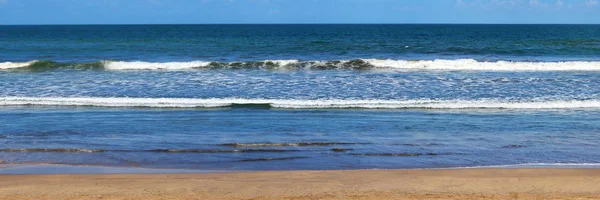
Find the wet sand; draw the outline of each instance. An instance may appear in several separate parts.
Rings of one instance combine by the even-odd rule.
[[[262,199],[266,200],[293,199],[426,199],[557,199],[571,200],[576,199],[600,199],[600,169],[451,169],[447,170],[364,170],[342,171],[277,171],[193,174],[91,174],[77,175],[73,174],[63,175],[0,175],[0,200],[27,199],[141,199],[145,200],[166,199]]]

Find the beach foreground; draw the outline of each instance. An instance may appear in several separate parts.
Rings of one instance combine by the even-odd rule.
[[[142,199],[146,200],[161,199],[570,199],[600,199],[600,169],[450,169],[448,170],[363,170],[341,171],[285,171],[185,174],[165,174],[61,175],[0,175],[0,199]]]

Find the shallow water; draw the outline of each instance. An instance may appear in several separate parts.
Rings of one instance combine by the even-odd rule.
[[[597,110],[548,110],[542,111],[504,110],[363,110],[359,109],[341,110],[290,110],[241,108],[209,109],[160,109],[65,107],[4,107],[1,117],[0,140],[5,146],[0,152],[1,159],[9,163],[53,163],[62,164],[202,169],[207,170],[333,169],[382,168],[432,168],[461,167],[531,163],[597,163],[600,125]]]

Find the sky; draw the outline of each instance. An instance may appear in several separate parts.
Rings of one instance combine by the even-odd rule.
[[[220,24],[273,23],[480,23],[493,24],[498,23],[507,24],[520,23],[529,24],[533,23],[556,24],[600,24],[600,0],[0,0],[0,24]]]

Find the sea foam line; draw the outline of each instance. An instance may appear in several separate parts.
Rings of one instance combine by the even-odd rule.
[[[300,63],[298,60],[263,60],[265,61],[247,62],[231,62],[225,63],[206,61],[175,62],[149,62],[135,61],[131,62],[121,61],[102,61],[104,68],[108,70],[175,70],[198,69],[214,67],[227,68],[233,68],[237,66],[240,68],[247,68],[251,67],[258,68],[271,66],[275,67],[279,67],[294,66]]]
[[[294,109],[335,109],[352,108],[375,109],[600,109],[600,100],[567,100],[519,102],[507,101],[490,99],[478,100],[362,100],[333,100],[329,99],[319,100],[263,99],[216,98],[206,99],[184,98],[137,98],[115,97],[29,97],[0,97],[0,106],[85,106],[108,107],[143,107],[166,108],[205,108],[228,107],[253,107],[253,106]]]
[[[471,169],[492,168],[600,168],[600,163],[523,163],[522,164],[518,164],[496,165],[491,165],[463,167],[449,168],[452,169]]]
[[[514,62],[510,61],[480,62],[473,59],[441,60],[421,60],[417,61],[403,60],[393,60],[389,59],[385,60],[377,59],[360,59],[356,60],[324,61],[273,60],[260,61],[260,64],[251,66],[258,67],[266,67],[270,62],[273,66],[280,67],[292,67],[310,69],[335,68],[358,68],[365,69],[372,68],[410,70],[449,70],[472,71],[600,71],[600,62],[582,61],[556,62]],[[199,68],[208,68],[213,62],[202,61],[180,62],[167,62],[163,63],[151,62],[143,62],[103,61],[105,70],[154,70],[158,69],[169,70],[179,70]],[[250,62],[232,62],[230,63],[221,63],[225,68],[235,66],[236,63],[243,65]]]
[[[418,61],[365,59],[365,61],[376,67],[381,68],[424,70],[462,70],[485,71],[600,71],[600,62],[586,61],[551,62],[520,62],[506,61],[486,62],[482,62],[471,59],[443,60],[424,60]]]
[[[432,60],[402,60],[380,59],[357,59],[355,60],[319,61],[279,60],[251,61],[252,62],[223,62],[201,61],[177,62],[154,62],[132,61],[100,61],[100,67],[106,70],[183,70],[198,69],[221,68],[239,68],[298,69],[384,69],[407,70],[422,70],[477,71],[600,71],[600,61],[576,61],[554,62],[528,62],[506,61],[496,61],[492,62],[469,59],[444,60],[440,59]],[[42,61],[30,61],[28,62],[0,62],[0,68],[5,70],[12,69],[28,68]],[[53,62],[47,62],[47,68],[76,66],[79,64],[64,64]]]
[[[187,69],[200,68],[208,66],[210,62],[199,61],[183,62],[162,62],[164,63],[149,62],[133,61],[135,62],[115,61],[103,61],[104,68],[108,70],[156,70],[160,69],[169,70],[182,70]]]

